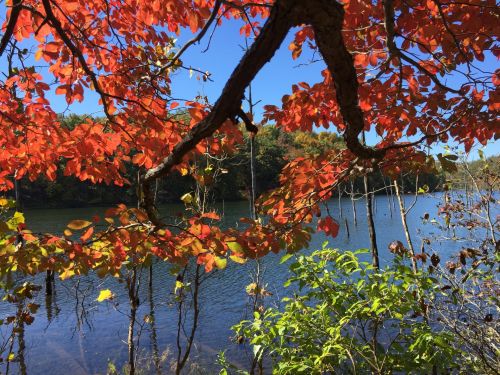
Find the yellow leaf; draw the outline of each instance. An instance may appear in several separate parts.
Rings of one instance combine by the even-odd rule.
[[[75,275],[75,273],[74,269],[68,268],[69,269],[65,269],[59,276],[61,280],[65,280]]]
[[[104,289],[106,290],[101,290],[97,299],[98,302],[102,302],[106,300],[109,300],[114,298],[114,294],[108,289]]]
[[[226,243],[228,247],[232,252],[241,254],[244,253],[244,249],[243,248],[238,242],[234,241],[232,242],[228,242]]]
[[[247,259],[232,255],[231,254],[230,259],[233,261],[240,264],[243,264],[247,262]]]
[[[227,259],[225,258],[217,257],[216,256],[214,261],[217,268],[221,270],[225,269],[227,265]]]
[[[24,223],[25,221],[24,216],[23,214],[19,212],[15,212],[12,218],[6,222],[10,230],[16,230],[19,224]]]
[[[38,49],[35,54],[35,61],[37,61],[41,58],[43,54],[43,50],[39,49]]]
[[[64,233],[64,235],[68,237],[72,236],[73,233],[68,229],[65,229],[63,233]]]
[[[186,168],[180,168],[181,174],[182,176],[186,176],[189,172],[190,171]]]
[[[174,293],[178,292],[176,291],[178,290],[182,288],[183,288],[184,284],[181,281],[177,280],[176,279]]]
[[[8,362],[12,362],[15,358],[15,354],[13,353],[9,353],[7,360]]]
[[[92,224],[92,222],[84,220],[74,220],[69,223],[68,223],[67,227],[74,230],[80,230],[85,228]]]
[[[191,193],[187,193],[185,194],[180,198],[182,202],[183,201],[186,204],[191,204],[193,200],[193,195],[192,197]]]

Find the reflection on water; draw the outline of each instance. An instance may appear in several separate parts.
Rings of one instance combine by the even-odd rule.
[[[47,284],[53,289],[51,294],[39,293],[35,302],[41,306],[32,325],[20,325],[13,348],[16,358],[9,366],[9,373],[31,374],[104,374],[114,365],[119,373],[127,364],[136,366],[143,373],[157,374],[175,372],[173,365],[177,356],[177,322],[180,314],[186,325],[180,329],[181,336],[182,356],[188,351],[186,337],[190,337],[193,319],[192,297],[180,312],[177,304],[173,303],[176,274],[170,273],[171,265],[157,261],[151,268],[137,268],[135,273],[121,281],[113,278],[100,279],[92,275],[74,278],[63,282],[57,278]],[[215,373],[217,352],[225,349],[227,359],[237,366],[248,368],[251,357],[244,348],[231,341],[231,327],[248,314],[248,299],[244,288],[252,281],[250,276],[255,264],[249,261],[244,265],[229,263],[225,271],[214,271],[204,279],[199,291],[199,312],[196,335],[183,374],[195,368],[205,373]],[[363,203],[359,200],[354,207],[349,199],[341,199],[342,218],[338,217],[341,228],[338,238],[330,241],[331,246],[350,250],[370,246]],[[380,257],[382,264],[392,257],[386,246],[395,239],[405,242],[400,219],[390,199],[384,196],[376,196],[375,217]],[[59,232],[71,219],[92,217],[105,211],[99,208],[79,209],[28,210],[25,214],[29,227],[38,232]],[[270,254],[261,261],[261,276],[273,295],[266,303],[277,303],[288,291],[281,286],[287,277],[287,264],[280,264],[281,255]],[[441,199],[439,195],[435,197],[421,197],[408,216],[408,225],[415,239],[433,235],[434,228],[430,225],[421,228],[421,219],[427,211],[433,217],[437,217],[437,205]],[[224,205],[224,224],[235,225],[239,217],[248,215],[248,205],[245,201]],[[448,242],[436,245],[442,259],[457,251],[459,245]],[[117,297],[111,302],[97,304],[96,299],[100,289],[111,289]],[[321,233],[314,236],[309,252],[321,246],[326,239]],[[3,302],[0,306],[0,317],[12,313],[13,305]],[[164,212],[172,214],[183,209],[179,204],[163,207]],[[338,200],[331,200],[329,208],[333,214],[340,213]],[[44,274],[34,278],[37,284],[46,286]],[[2,339],[8,339],[9,332],[2,329]],[[357,226],[354,222],[353,210],[357,210]],[[3,364],[0,371],[5,372],[7,364]]]

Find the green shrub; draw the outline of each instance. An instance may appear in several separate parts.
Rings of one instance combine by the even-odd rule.
[[[415,274],[402,257],[396,257],[391,265],[381,271],[375,271],[371,265],[359,259],[367,251],[345,252],[324,247],[321,251],[316,251],[309,256],[300,255],[290,267],[292,276],[285,285],[297,288],[293,298],[285,298],[283,311],[273,308],[267,309],[262,315],[255,311],[254,320],[241,322],[232,329],[250,342],[257,358],[269,357],[275,374],[367,373],[382,374],[398,372],[403,373],[416,373],[447,372],[453,367],[454,359],[461,352],[453,342],[453,336],[443,328],[429,323],[429,305],[442,294],[438,280],[424,270]]]

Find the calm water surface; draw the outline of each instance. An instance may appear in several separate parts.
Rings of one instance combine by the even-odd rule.
[[[109,363],[114,363],[120,370],[127,361],[127,339],[129,306],[125,286],[110,278],[101,280],[91,275],[65,281],[56,280],[56,291],[54,296],[46,297],[42,290],[37,297],[37,301],[41,306],[32,325],[26,327],[24,357],[27,374],[105,374]],[[245,287],[252,281],[250,276],[255,266],[255,261],[240,266],[228,261],[228,267],[223,271],[213,272],[201,286],[201,315],[195,343],[190,360],[207,374],[218,372],[214,366],[218,352],[224,349],[229,360],[241,367],[248,368],[249,356],[246,349],[230,341],[231,332],[230,327],[248,315],[249,310]],[[139,368],[143,368],[145,373],[154,373],[141,358],[146,358],[156,349],[161,353],[170,353],[163,365],[163,373],[169,373],[169,361],[174,358],[175,348],[177,309],[171,304],[175,278],[169,271],[170,265],[158,262],[154,266],[153,290],[148,289],[148,270],[141,272],[140,304],[137,316],[139,337]],[[338,200],[332,200],[329,205],[341,225],[339,236],[329,242],[332,247],[352,250],[369,246],[364,200],[356,203],[358,224],[354,226],[351,201],[343,198],[341,202],[343,215],[340,219]],[[88,218],[103,213],[104,208],[28,210],[24,213],[31,230],[45,232],[60,232],[70,220],[77,218]],[[389,210],[389,199],[384,196],[377,196],[375,218],[381,262],[387,262],[391,256],[387,249],[388,244],[395,239],[405,243],[398,210]],[[441,194],[433,197],[420,197],[408,218],[410,229],[414,237],[415,246],[419,249],[422,236],[433,236],[435,229],[432,225],[421,226],[422,218],[426,212],[437,219],[437,206],[442,200]],[[282,255],[271,254],[260,261],[264,274],[264,279],[273,295],[267,302],[276,304],[288,291],[281,286],[287,277],[287,264],[278,264]],[[248,204],[243,202],[225,204],[217,209],[224,212],[225,225],[234,225],[241,216],[248,216]],[[95,302],[99,290],[109,287],[117,296],[117,305]],[[433,243],[434,250],[439,251],[442,259],[459,250],[461,244]],[[319,248],[326,239],[322,234],[316,234],[307,252]],[[162,208],[163,213],[173,214],[183,209],[182,205],[170,205]],[[0,316],[5,316],[13,306],[3,302],[0,306]],[[144,323],[144,317],[151,314],[152,305],[156,324]],[[13,362],[9,373],[21,373],[19,364]],[[345,224],[346,219],[351,233],[348,238]],[[406,196],[408,204],[413,200],[413,196]],[[38,280],[43,286],[43,277]],[[5,373],[5,365],[0,372]]]

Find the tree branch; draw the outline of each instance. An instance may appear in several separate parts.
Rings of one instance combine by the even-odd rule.
[[[244,91],[260,70],[272,57],[283,41],[296,18],[293,13],[295,7],[284,1],[278,1],[272,9],[270,16],[256,40],[245,54],[227,82],[219,98],[208,115],[191,129],[184,139],[177,144],[169,155],[157,166],[147,171],[142,180],[142,206],[147,212],[153,223],[160,224],[154,205],[152,183],[155,179],[168,174],[174,166],[182,162],[183,157],[192,150],[201,140],[212,135],[228,118],[232,118],[240,113]]]
[[[316,0],[312,1],[296,0],[278,0],[273,6],[269,17],[257,38],[233,72],[226,84],[221,95],[208,115],[191,129],[184,139],[177,144],[169,155],[157,166],[147,171],[142,178],[141,204],[155,225],[161,226],[154,204],[154,196],[152,182],[157,178],[167,175],[175,165],[181,163],[184,157],[203,139],[210,136],[222,125],[225,120],[241,114],[241,102],[246,88],[260,70],[272,57],[292,27],[306,23],[313,25],[319,49],[334,79],[340,110],[346,125],[344,136],[348,149],[360,158],[380,160],[386,152],[365,146],[359,141],[359,134],[364,130],[364,119],[359,104],[357,76],[352,57],[344,44],[342,33],[344,11],[342,5],[332,0]]]
[[[56,17],[53,12],[51,7],[50,0],[42,0],[42,2],[46,15],[47,20],[54,28],[67,47],[69,48],[72,53],[78,60],[82,68],[87,75],[91,81],[96,91],[100,96],[103,104],[105,114],[108,119],[111,119],[111,115],[109,112],[107,100],[106,95],[100,86],[96,76],[93,72],[88,65],[82,52],[72,41],[63,28],[61,23]]]
[[[6,30],[0,41],[0,56],[3,54],[13,34],[15,26],[19,17],[22,8],[22,4],[23,0],[13,0],[12,8],[9,20],[6,27]]]
[[[161,67],[161,68],[157,75],[163,74],[166,70],[175,65],[184,52],[192,45],[199,42],[204,36],[210,27],[213,22],[216,18],[221,6],[222,2],[221,0],[216,0],[215,5],[214,3],[214,8],[209,18],[204,26],[200,32],[193,38],[186,43],[174,56],[169,62],[169,63]]]
[[[352,57],[345,45],[342,34],[344,11],[342,6],[336,2],[327,0],[319,0],[305,4],[304,9],[307,18],[303,20],[312,25],[319,50],[325,61],[334,81],[337,99],[343,119],[346,124],[346,130],[344,134],[344,139],[349,150],[362,159],[368,159],[372,158],[381,159],[386,152],[365,146],[359,141],[359,135],[364,129],[364,117],[359,105],[357,73],[354,66]]]

